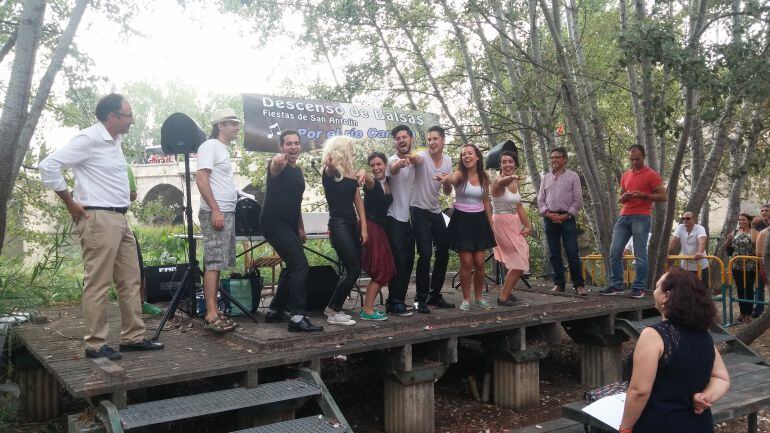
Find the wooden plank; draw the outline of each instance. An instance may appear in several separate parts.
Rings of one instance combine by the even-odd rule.
[[[97,367],[97,370],[105,376],[108,382],[119,381],[126,379],[126,371],[120,366],[114,363],[110,360],[106,358],[94,358],[96,359],[91,359],[92,363]]]
[[[547,421],[530,426],[513,430],[508,430],[509,433],[584,433],[584,428],[582,423],[565,418],[558,418],[558,419]]]

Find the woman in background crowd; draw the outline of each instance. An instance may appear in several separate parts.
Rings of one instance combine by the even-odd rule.
[[[634,349],[632,360],[632,371],[619,433],[660,433],[675,432],[702,433],[714,431],[712,415],[710,409],[711,405],[723,397],[729,388],[730,380],[724,363],[708,330],[715,321],[717,310],[705,286],[693,273],[677,268],[671,268],[658,281],[653,294],[656,308],[662,316],[662,321],[643,330]]]
[[[470,310],[471,273],[473,274],[474,304],[483,309],[490,309],[491,305],[482,296],[485,274],[484,262],[486,250],[496,246],[492,228],[492,213],[489,195],[490,183],[483,166],[483,157],[476,145],[466,144],[461,148],[461,158],[458,164],[458,168],[454,173],[437,175],[436,180],[455,186],[455,199],[454,208],[448,228],[450,239],[450,248],[458,252],[460,260],[460,282],[463,293],[463,301],[459,308],[463,311]]]
[[[361,269],[361,246],[367,242],[368,234],[363,201],[360,194],[356,173],[353,169],[354,159],[352,144],[354,139],[343,136],[334,136],[324,143],[322,183],[329,210],[329,229],[331,243],[344,267],[344,271],[325,310],[328,324],[349,326],[357,323],[350,316],[342,311],[344,303],[360,275]]]
[[[364,194],[364,205],[366,217],[366,225],[368,233],[368,241],[363,245],[362,267],[370,278],[366,291],[363,309],[360,314],[361,320],[385,321],[388,317],[383,313],[374,309],[374,301],[382,286],[386,285],[395,274],[395,265],[388,238],[384,228],[388,208],[393,200],[386,175],[387,159],[385,155],[379,152],[373,152],[368,158],[371,175],[362,168],[358,174],[359,182],[363,184]]]
[[[723,245],[726,252],[731,256],[754,256],[757,251],[755,246],[757,238],[757,233],[751,229],[750,225],[753,218],[744,212],[738,215],[738,228],[732,233],[728,234]],[[757,277],[755,261],[738,259],[734,261],[731,269],[732,277],[735,282],[739,299],[754,300],[754,288]],[[738,321],[744,323],[750,323],[752,319],[753,304],[749,302],[739,302],[740,315]]]
[[[518,158],[515,153],[508,151],[503,151],[500,157],[500,176],[492,183],[491,194],[491,202],[493,213],[493,231],[497,245],[494,249],[495,259],[503,263],[508,271],[496,304],[503,306],[514,306],[519,300],[511,293],[523,273],[529,271],[529,248],[525,237],[532,231],[532,227],[522,203],[518,187],[519,178],[514,174],[518,164]]]

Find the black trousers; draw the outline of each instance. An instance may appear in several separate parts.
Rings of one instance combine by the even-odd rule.
[[[286,272],[283,272],[278,284],[277,290],[269,307],[273,311],[281,312],[286,310],[288,305],[291,315],[306,315],[306,285],[309,267],[299,234],[295,228],[287,224],[275,223],[267,225],[263,223],[263,236],[286,264]]]
[[[341,311],[345,301],[354,285],[356,284],[361,272],[361,261],[362,249],[360,232],[356,221],[349,221],[340,218],[332,217],[329,221],[330,240],[344,268],[328,306],[337,311]]]
[[[388,285],[388,293],[387,304],[392,305],[400,303],[404,303],[414,262],[415,238],[410,222],[401,222],[392,217],[388,216],[386,220],[385,229],[387,233],[394,259],[396,270],[396,274],[390,281]]]
[[[449,256],[448,250],[449,238],[447,227],[442,213],[437,214],[421,208],[411,207],[410,209],[412,226],[414,233],[417,251],[419,255],[416,266],[416,296],[415,301],[421,303],[440,297],[445,278]],[[431,258],[435,250],[435,256],[432,275],[430,271]]]
[[[739,299],[754,300],[754,287],[756,275],[756,270],[746,270],[744,279],[744,271],[741,269],[732,269],[732,275],[737,291]],[[745,315],[751,315],[754,308],[754,304],[747,302],[739,302],[739,306],[740,314]]]

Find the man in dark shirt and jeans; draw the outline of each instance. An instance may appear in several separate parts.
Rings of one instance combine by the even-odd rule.
[[[567,155],[566,149],[562,147],[552,149],[550,156],[551,171],[545,174],[538,195],[538,209],[540,214],[544,219],[545,229],[550,255],[550,261],[554,274],[554,292],[564,292],[566,283],[561,252],[562,242],[567,255],[571,278],[577,294],[585,297],[587,293],[582,273],[582,266],[579,255],[576,219],[583,203],[581,182],[578,175],[573,171],[566,169]]]

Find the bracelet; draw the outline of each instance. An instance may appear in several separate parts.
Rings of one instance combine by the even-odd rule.
[[[632,428],[628,428],[620,427],[618,431],[618,433],[633,433]]]

